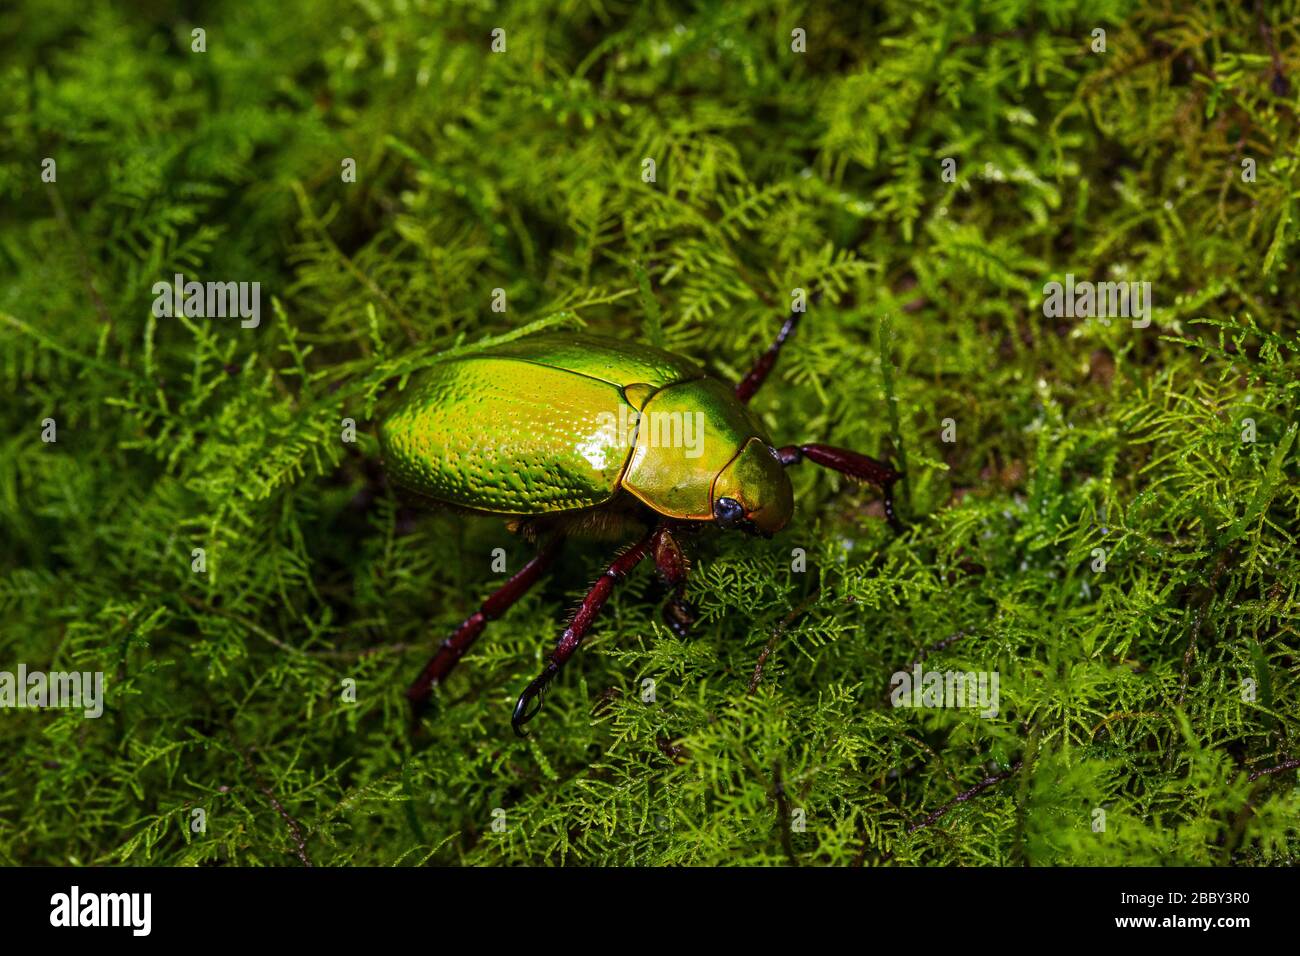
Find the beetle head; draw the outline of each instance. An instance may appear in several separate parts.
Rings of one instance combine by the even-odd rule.
[[[782,529],[789,522],[793,509],[793,494],[788,476],[772,448],[759,438],[753,437],[748,440],[741,450],[719,473],[714,483],[712,493],[714,522],[722,528],[735,528],[768,536]]]

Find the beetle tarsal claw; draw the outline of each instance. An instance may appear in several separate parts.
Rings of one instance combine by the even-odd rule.
[[[528,685],[518,699],[513,711],[511,723],[515,734],[521,738],[528,736],[522,727],[536,716],[540,711],[544,702],[546,688],[557,669],[550,663],[542,674]]]

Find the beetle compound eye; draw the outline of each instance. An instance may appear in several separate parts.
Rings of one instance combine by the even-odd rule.
[[[713,512],[715,520],[720,526],[731,527],[741,520],[745,514],[743,506],[733,498],[721,497],[714,503]]]

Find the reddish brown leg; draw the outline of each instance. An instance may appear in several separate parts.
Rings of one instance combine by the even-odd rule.
[[[521,727],[536,716],[542,705],[542,696],[546,687],[576,650],[618,581],[627,576],[648,554],[656,551],[659,539],[665,532],[662,526],[657,526],[617,557],[593,585],[563,632],[540,675],[529,684],[517,701],[512,716],[512,728],[519,737],[526,736]]]
[[[792,311],[785,321],[775,341],[758,360],[752,369],[735,388],[735,394],[740,403],[747,403],[763,383],[774,366],[781,349],[787,339],[797,325],[800,313]]]
[[[893,484],[904,476],[890,465],[853,451],[820,444],[805,444],[798,446],[788,446],[778,449],[777,455],[783,465],[788,466],[806,459],[861,481],[868,481],[881,487],[884,492],[884,506],[887,519],[895,532],[902,532],[903,525],[896,515],[892,492]]]
[[[488,622],[501,616],[538,581],[553,561],[560,548],[563,538],[557,536],[546,541],[534,557],[483,602],[479,610],[467,618],[439,648],[406,693],[417,719],[427,707],[433,685],[440,683],[451,671],[481,633]]]
[[[658,572],[670,589],[670,595],[663,608],[663,616],[666,624],[680,637],[685,636],[695,621],[695,610],[685,599],[684,594],[689,564],[675,536],[666,525],[655,542],[654,558]]]

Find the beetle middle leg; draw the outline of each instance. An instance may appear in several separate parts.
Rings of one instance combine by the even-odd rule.
[[[567,625],[545,665],[541,674],[528,685],[518,699],[512,715],[512,727],[517,736],[526,736],[522,729],[523,725],[535,717],[541,707],[543,693],[550,682],[574,653],[613,590],[616,583],[624,578],[650,553],[655,553],[661,536],[668,532],[663,524],[655,527],[618,556],[595,582]]]
[[[883,501],[886,517],[892,529],[899,534],[903,531],[903,525],[896,513],[892,490],[895,483],[904,475],[886,463],[854,451],[821,444],[788,445],[777,450],[777,457],[785,467],[806,459],[857,480],[874,483],[884,489]]]
[[[685,599],[685,587],[689,569],[689,563],[679,543],[678,537],[665,525],[654,543],[654,558],[657,570],[669,590],[669,596],[663,607],[663,619],[671,630],[680,637],[685,636],[696,620],[695,608]]]
[[[428,706],[433,685],[440,683],[451,671],[486,627],[487,623],[502,615],[538,581],[553,562],[563,542],[562,535],[553,535],[543,541],[536,555],[503,585],[484,600],[479,609],[468,617],[439,648],[407,691],[406,696],[411,702],[414,716],[417,720]]]

